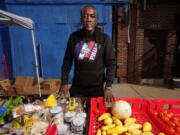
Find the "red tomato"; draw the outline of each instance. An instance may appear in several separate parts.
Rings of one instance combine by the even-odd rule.
[[[166,116],[164,116],[161,118],[164,122],[169,123],[169,118]]]
[[[169,127],[169,131],[173,133],[175,132],[175,129],[171,127]]]
[[[180,133],[180,127],[176,127],[175,130],[175,132]]]
[[[179,122],[175,123],[176,127],[180,127],[180,122],[178,123]]]
[[[159,112],[158,115],[158,116],[161,120],[164,115],[164,113],[163,112]]]
[[[168,114],[169,112],[166,110],[165,110],[160,111],[164,114]]]
[[[174,135],[180,135],[180,133],[175,132]]]
[[[180,122],[174,119],[172,120],[171,120],[175,125],[176,127],[180,127]]]
[[[154,112],[154,115],[158,116],[158,113],[156,112]]]
[[[180,123],[180,119],[176,117],[173,117],[172,120],[175,121],[179,121]]]
[[[167,113],[166,115],[169,119],[173,118],[173,115],[171,113]]]
[[[94,111],[94,113],[98,115],[100,113],[99,109],[96,108]]]
[[[167,123],[170,127],[175,128],[176,125],[174,125],[176,124],[170,121],[168,122],[170,123]]]
[[[168,114],[170,118],[174,117],[174,114],[171,112],[168,113]]]

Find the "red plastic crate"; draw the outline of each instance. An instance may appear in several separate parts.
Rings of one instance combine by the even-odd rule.
[[[149,114],[149,107],[150,103],[149,100],[137,98],[116,98],[116,100],[124,100],[130,103],[132,107],[132,113],[131,117],[137,118],[136,119],[136,123],[143,124],[145,122],[149,122],[151,123],[153,128],[152,132],[156,135],[161,131],[162,131],[160,125],[154,121],[155,120],[151,118],[151,114]],[[96,133],[97,129],[101,127],[103,124],[103,122],[98,122],[97,120],[99,116],[103,113],[107,112],[111,112],[111,108],[106,107],[103,100],[105,99],[101,98],[91,98],[90,118],[89,126],[89,130],[88,135],[96,135]],[[95,113],[95,110],[98,108],[100,112],[99,115]]]
[[[178,99],[154,99],[156,100],[151,100],[150,105],[150,114],[154,120],[158,122],[164,130],[164,132],[168,135],[173,135],[173,133],[168,130],[168,125],[163,122],[158,116],[153,113],[157,112],[161,112],[162,110],[166,110],[174,113],[175,116],[180,118],[180,100]]]

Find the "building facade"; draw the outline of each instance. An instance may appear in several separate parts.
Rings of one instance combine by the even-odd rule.
[[[118,26],[117,50],[117,76],[120,82],[143,83],[143,80],[146,79],[163,80],[163,83],[170,83],[174,77],[180,77],[179,69],[180,69],[178,58],[179,60],[179,50],[180,26],[178,25],[180,21],[180,3],[176,0],[172,1],[150,0],[144,0],[143,2],[137,1],[131,2],[129,10],[128,9],[129,18],[126,17],[126,11],[119,9],[118,14]],[[128,24],[125,23],[128,18]]]

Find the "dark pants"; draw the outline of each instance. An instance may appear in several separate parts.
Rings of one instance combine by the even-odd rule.
[[[73,97],[102,97],[104,96],[103,85],[96,86],[90,87],[85,87],[76,85],[72,85],[70,89],[70,96]]]

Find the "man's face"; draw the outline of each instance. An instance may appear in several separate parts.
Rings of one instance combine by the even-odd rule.
[[[87,7],[86,9],[85,7],[83,14],[81,18],[81,21],[83,25],[84,29],[90,32],[94,32],[94,30],[98,20],[96,11],[92,8],[91,7]]]

